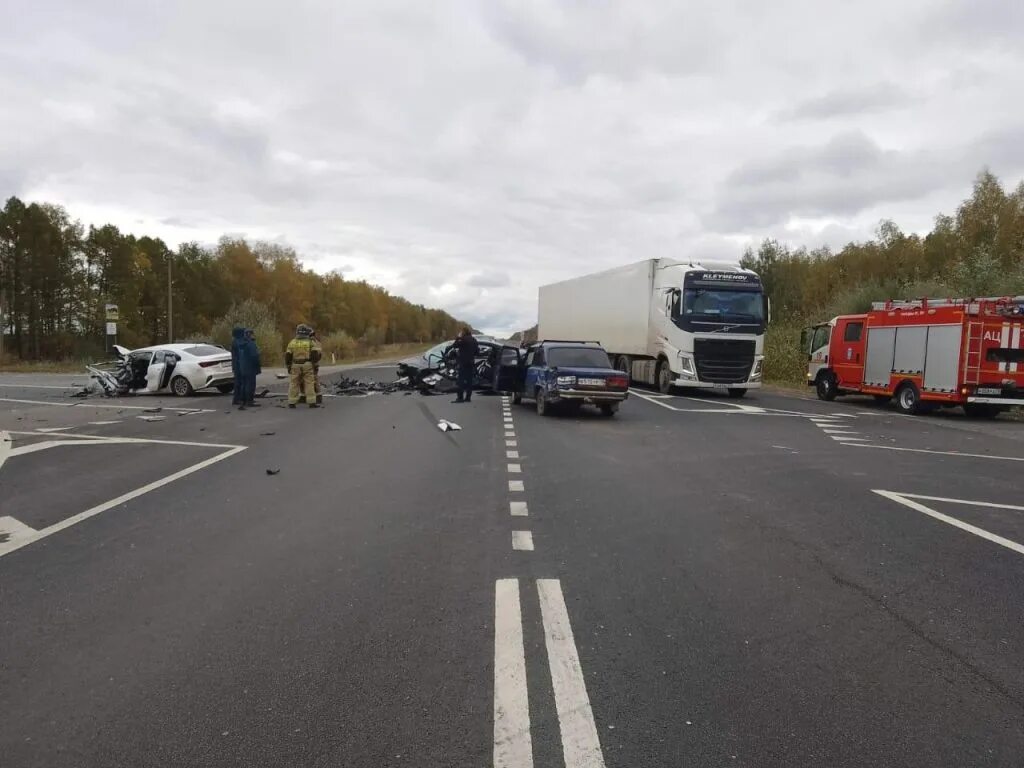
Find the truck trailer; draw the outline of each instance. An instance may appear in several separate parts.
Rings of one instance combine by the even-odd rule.
[[[939,407],[962,406],[968,415],[991,418],[1009,407],[1024,406],[1024,297],[1006,297],[876,302],[868,313],[840,316],[810,329],[805,348],[808,354],[807,384],[814,387],[820,399],[828,401],[843,393],[871,394],[879,401],[895,400],[898,410],[908,414],[926,412]]]
[[[628,375],[631,381],[657,386],[665,395],[675,388],[711,388],[725,390],[734,398],[761,386],[764,335],[770,309],[757,273],[734,265],[714,265],[663,259],[648,259],[633,264],[540,287],[539,296],[538,339],[581,339],[600,343],[609,354],[614,366]]]

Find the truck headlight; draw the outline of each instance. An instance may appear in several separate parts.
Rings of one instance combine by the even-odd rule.
[[[557,377],[557,387],[565,388],[569,388],[575,386],[577,380],[575,376],[561,376]]]
[[[683,376],[691,378],[695,378],[695,372],[692,357],[684,353],[680,352],[679,355],[680,371]]]
[[[763,367],[763,360],[757,360],[754,365],[750,376],[750,380],[757,380],[761,379],[762,375]]]

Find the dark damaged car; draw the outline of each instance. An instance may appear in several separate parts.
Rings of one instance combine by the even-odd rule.
[[[421,354],[398,361],[398,377],[407,378],[410,383],[423,392],[447,393],[456,391],[457,367],[453,339],[441,343]],[[475,362],[474,388],[480,390],[489,390],[494,388],[495,367],[501,355],[502,343],[491,337],[482,335],[474,335],[480,347]]]

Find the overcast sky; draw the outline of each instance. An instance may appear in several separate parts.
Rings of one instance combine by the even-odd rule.
[[[1014,186],[1024,174],[1024,4],[1015,0],[720,1],[688,4],[679,0],[404,0],[185,1],[32,0],[3,15],[0,37],[0,195],[60,203],[87,223],[112,222],[131,232],[159,235],[173,246],[185,240],[214,241],[225,232],[287,242],[318,272],[336,269],[501,333],[534,324],[538,284],[657,255],[734,261],[765,236],[812,247],[868,237],[883,216],[910,230],[927,230],[938,211],[952,212],[983,165]]]

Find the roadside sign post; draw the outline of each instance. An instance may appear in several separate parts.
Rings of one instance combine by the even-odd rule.
[[[119,309],[117,304],[106,303],[105,307],[106,333],[106,340],[105,348],[108,353],[117,341],[117,322],[119,319]]]

